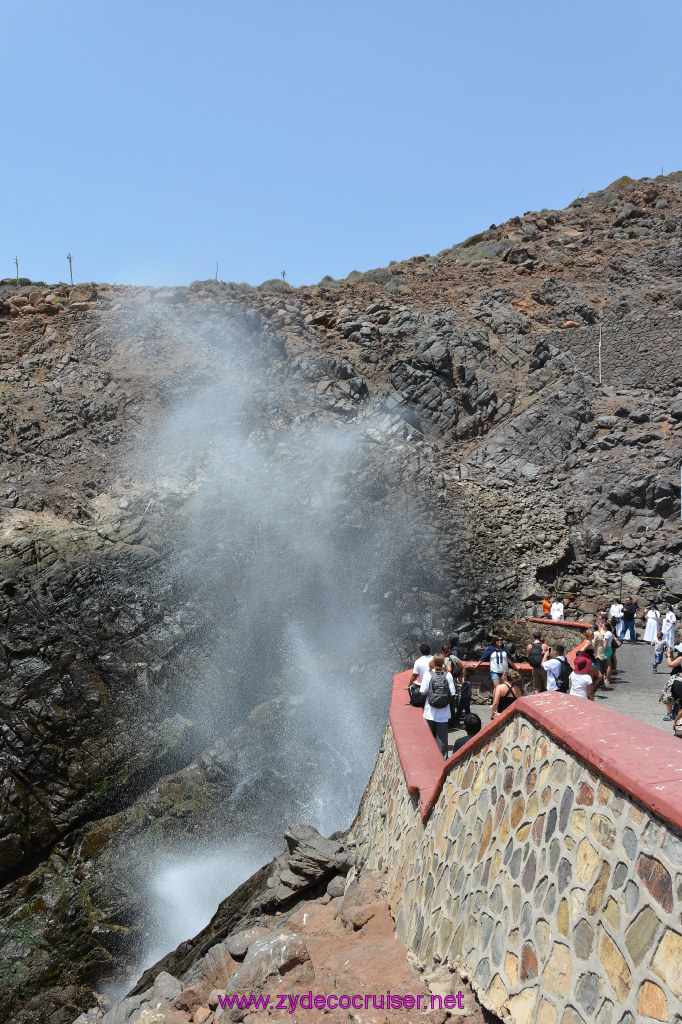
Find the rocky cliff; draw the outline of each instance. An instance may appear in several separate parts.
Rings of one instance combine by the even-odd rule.
[[[335,717],[359,699],[378,739],[385,716],[390,674],[425,634],[434,639],[455,624],[469,645],[483,639],[490,621],[529,612],[552,583],[584,614],[622,588],[641,599],[676,600],[682,592],[679,467],[681,459],[682,175],[651,180],[622,180],[561,210],[525,213],[437,254],[297,290],[275,281],[258,289],[210,282],[157,290],[100,285],[0,287],[1,486],[0,603],[3,627],[0,666],[0,872],[3,882],[1,1013],[21,1022],[40,1018],[59,1024],[90,1004],[103,979],[123,976],[145,947],[148,928],[136,842],[156,851],[180,834],[200,845],[219,820],[268,844],[291,814],[304,819],[316,801],[333,803],[337,794],[314,791],[312,777],[329,753],[301,730],[301,708],[308,699],[292,649],[326,616],[313,639],[348,683]],[[258,699],[243,696],[256,653],[260,665]],[[366,695],[365,679],[386,669],[386,689]],[[346,620],[359,640],[351,654],[336,625]],[[292,608],[303,625],[296,639],[286,630]],[[283,766],[271,750],[301,751]],[[349,806],[366,781],[360,777],[346,792]]]

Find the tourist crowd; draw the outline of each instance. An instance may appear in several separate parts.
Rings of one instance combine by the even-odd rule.
[[[541,630],[536,630],[526,650],[526,660],[531,669],[534,692],[555,691],[594,701],[598,689],[613,690],[612,677],[618,672],[617,652],[624,642],[637,643],[637,617],[645,622],[644,641],[651,645],[653,673],[657,673],[665,657],[671,673],[659,698],[666,706],[664,721],[672,721],[675,734],[682,737],[682,643],[675,645],[676,615],[670,604],[662,614],[654,603],[640,614],[636,603],[629,596],[624,603],[618,600],[598,611],[593,627],[586,630],[582,641],[575,649],[572,666],[561,643],[550,645],[543,640]],[[486,648],[476,662],[464,662],[460,651],[458,635],[453,633],[439,653],[432,655],[429,644],[422,644],[408,686],[411,703],[423,708],[423,715],[445,759],[449,756],[448,729],[464,727],[466,735],[458,739],[453,748],[453,754],[481,729],[481,717],[471,713],[471,682],[468,675],[487,661],[493,688],[492,715],[493,719],[522,696],[520,668],[500,635]],[[543,603],[543,616],[556,622],[564,621],[564,606],[558,595],[552,602],[546,594]]]

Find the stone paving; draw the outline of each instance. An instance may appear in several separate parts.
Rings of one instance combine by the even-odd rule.
[[[658,702],[659,695],[670,672],[665,660],[657,674],[652,673],[653,658],[650,645],[641,640],[634,644],[626,641],[617,653],[618,673],[612,677],[613,691],[597,690],[597,699],[602,706],[612,708],[668,733],[672,733],[671,724],[662,720],[666,712],[664,704]]]
[[[662,721],[667,709],[657,700],[670,671],[665,661],[656,675],[652,671],[653,660],[650,645],[640,640],[636,644],[626,641],[617,653],[618,671],[612,678],[613,691],[598,690],[596,699],[602,706],[612,708],[668,733],[672,732],[671,723]],[[472,704],[471,711],[479,716],[484,727],[491,719],[491,705]],[[464,729],[452,729],[449,733],[450,751],[456,739],[465,734]]]

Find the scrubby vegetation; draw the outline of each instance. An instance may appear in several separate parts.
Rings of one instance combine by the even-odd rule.
[[[289,292],[293,290],[293,286],[281,278],[275,278],[273,279],[269,279],[261,283],[257,288],[257,290],[262,292],[279,293]]]

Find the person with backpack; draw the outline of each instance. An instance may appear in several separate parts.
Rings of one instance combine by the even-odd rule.
[[[459,684],[456,684],[458,691],[458,697],[456,706],[452,712],[450,723],[451,726],[459,727],[470,713],[471,703],[471,683],[467,676],[467,667],[462,664],[460,670],[461,674]]]
[[[444,642],[441,649],[441,653],[444,659],[444,668],[446,672],[450,672],[455,680],[459,675],[460,669],[460,658],[457,653],[453,652],[449,644]],[[433,668],[433,658],[430,663],[429,668]]]
[[[504,674],[500,682],[496,684],[493,701],[491,720],[508,708],[518,699],[523,695],[519,685],[521,678],[520,673],[512,669],[508,669]]]
[[[429,669],[424,675],[421,685],[420,690],[426,697],[423,716],[443,755],[446,760],[448,756],[448,723],[450,716],[450,697],[455,695],[455,688],[451,673],[445,671],[443,654],[433,656],[433,669]]]
[[[538,632],[533,635],[533,642],[528,644],[527,651],[527,659],[532,669],[532,677],[536,694],[544,692],[547,687],[545,671],[543,667],[543,661],[545,656],[549,654],[549,646],[541,640],[541,634]]]
[[[546,687],[548,691],[568,693],[571,670],[570,664],[565,656],[565,646],[556,643],[550,658],[550,651],[543,656],[543,666],[546,676]]]
[[[410,703],[414,706],[420,707],[424,707],[424,703],[423,699],[420,695],[421,687],[425,673],[428,672],[431,659],[431,650],[429,644],[423,643],[419,647],[420,655],[415,661],[411,677],[406,687],[408,691]]]
[[[449,643],[444,643],[441,650],[444,660],[444,670],[452,675],[456,690],[455,696],[450,698],[450,711],[449,728],[459,724],[460,720],[458,714],[458,704],[459,692],[458,681],[460,673],[460,658],[452,652]],[[432,669],[435,663],[432,658],[429,668]]]
[[[636,627],[635,620],[638,608],[637,604],[633,602],[631,597],[627,597],[623,610],[621,633],[619,639],[624,642],[627,634],[631,643],[637,643]]]

